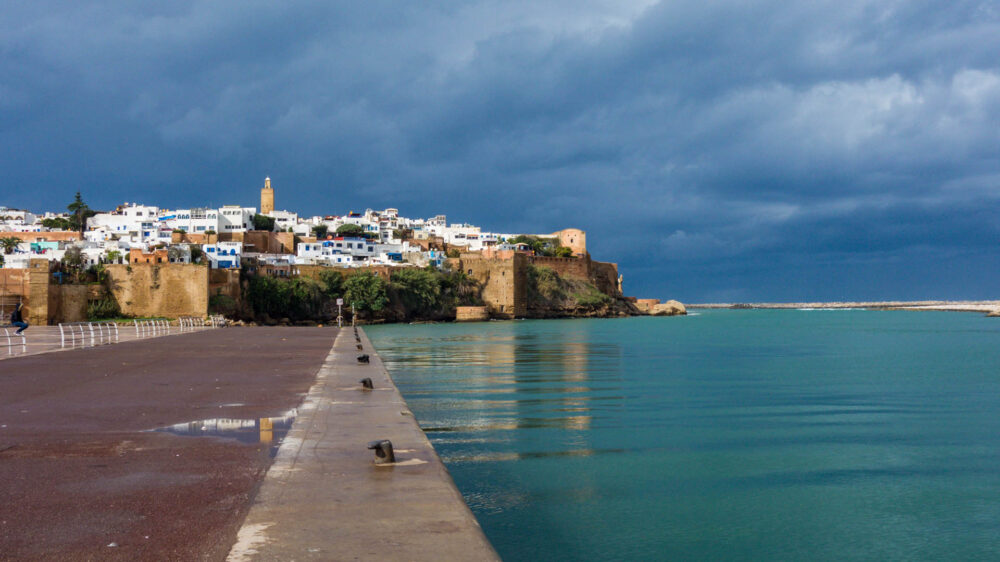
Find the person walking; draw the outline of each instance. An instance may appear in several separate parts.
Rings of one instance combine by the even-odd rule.
[[[19,328],[16,332],[17,335],[19,335],[29,327],[29,324],[23,321],[22,313],[21,311],[23,304],[19,302],[15,307],[11,315],[11,324]]]

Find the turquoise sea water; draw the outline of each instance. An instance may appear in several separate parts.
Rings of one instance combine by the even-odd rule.
[[[1000,559],[1000,321],[972,313],[835,311],[719,311],[684,317],[377,326],[366,328],[395,380],[493,544],[505,560],[947,560]]]

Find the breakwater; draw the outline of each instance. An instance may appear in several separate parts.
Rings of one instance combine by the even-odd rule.
[[[414,418],[363,330],[342,329],[298,412],[298,416],[282,444],[229,555],[229,561],[313,559],[460,560],[497,560],[496,554],[435,451]],[[395,461],[378,464],[369,443],[391,440]],[[372,389],[365,389],[361,379],[370,379]]]

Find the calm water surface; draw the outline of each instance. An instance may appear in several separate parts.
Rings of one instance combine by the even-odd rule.
[[[733,560],[945,560],[1000,559],[1000,321],[972,313],[832,311],[706,311],[684,318],[536,321],[370,327],[366,329],[398,385],[495,547],[506,560],[716,559]]]

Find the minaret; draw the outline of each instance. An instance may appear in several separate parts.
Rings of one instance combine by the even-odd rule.
[[[266,215],[273,213],[274,209],[274,192],[271,186],[270,178],[266,176],[264,186],[261,190],[261,198],[260,213]]]

